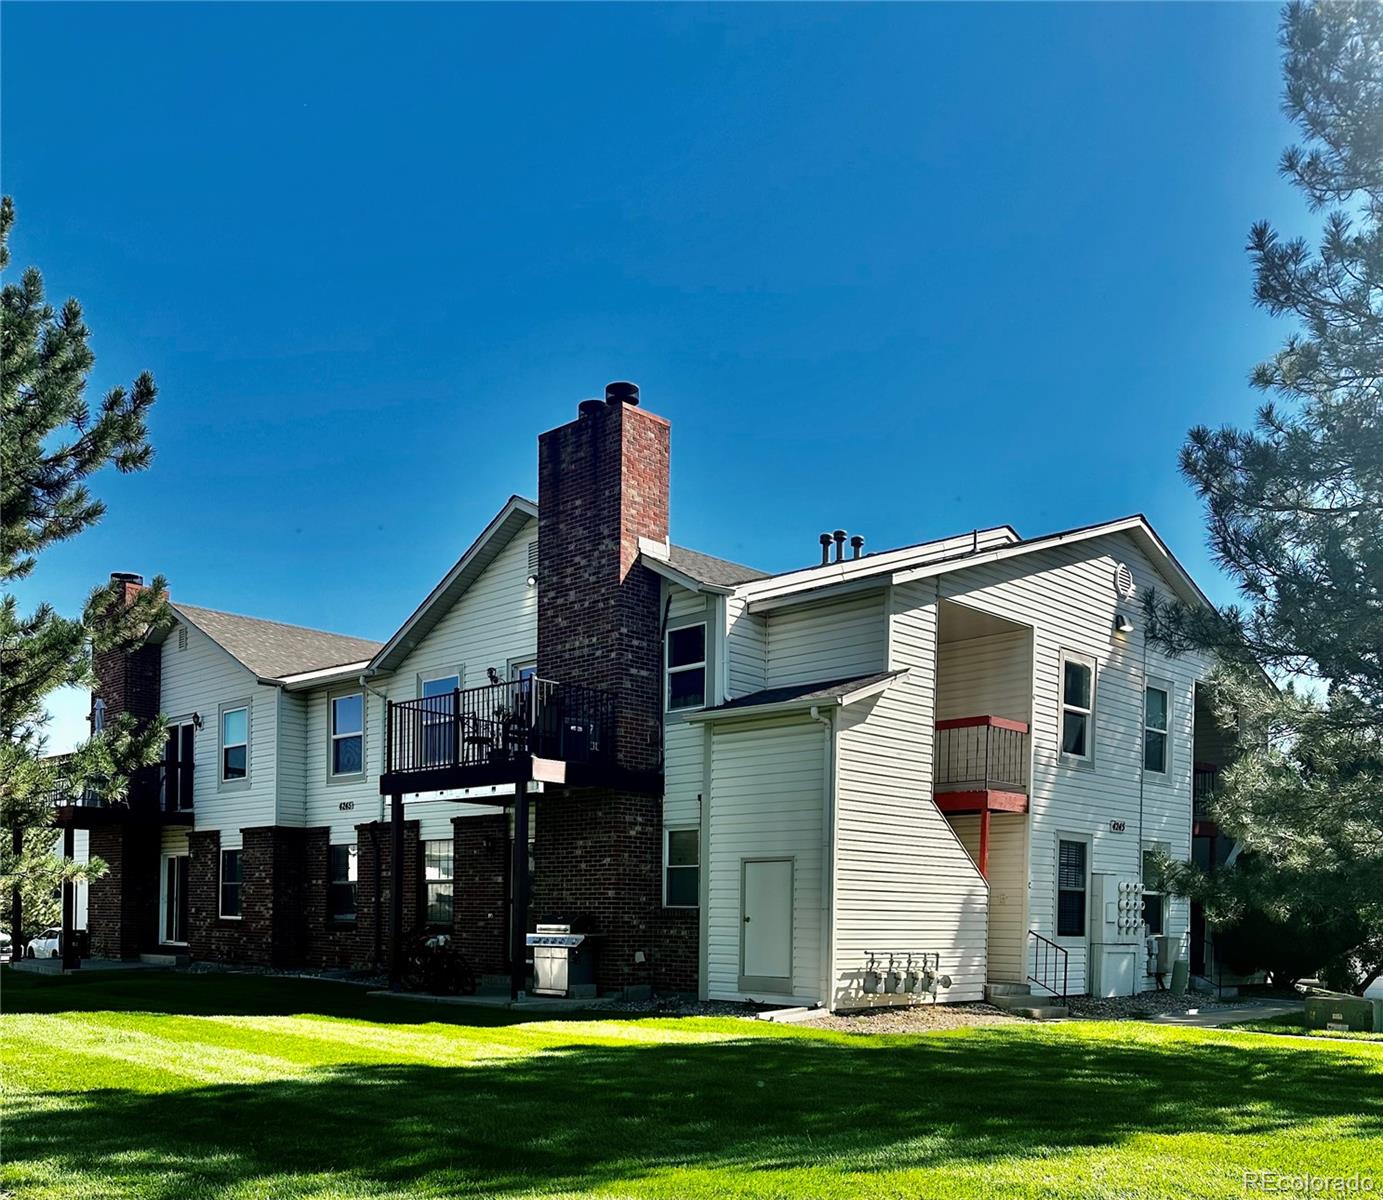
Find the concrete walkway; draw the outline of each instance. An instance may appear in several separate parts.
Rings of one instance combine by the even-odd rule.
[[[27,973],[51,975],[65,974],[70,975],[116,970],[123,971],[151,969],[151,965],[137,961],[88,958],[82,959],[79,968],[64,972],[60,958],[27,959],[17,959],[9,964],[16,971]]]
[[[1212,1028],[1235,1024],[1243,1021],[1264,1019],[1287,1014],[1304,1012],[1304,1004],[1300,1002],[1247,1002],[1230,1006],[1204,1009],[1196,1008],[1194,999],[1187,1011],[1178,1013],[1163,1013],[1149,1019],[1152,1023],[1191,1027]]]

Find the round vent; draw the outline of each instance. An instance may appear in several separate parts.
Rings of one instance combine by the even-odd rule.
[[[1132,598],[1136,591],[1133,574],[1127,564],[1120,562],[1116,564],[1114,575],[1114,586],[1116,594],[1122,598]]]

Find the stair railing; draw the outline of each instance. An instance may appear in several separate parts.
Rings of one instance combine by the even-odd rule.
[[[1054,995],[1059,997],[1063,1004],[1067,1001],[1069,982],[1068,950],[1033,930],[1027,932],[1033,941],[1032,970],[1027,979]],[[1061,989],[1056,988],[1059,980]]]

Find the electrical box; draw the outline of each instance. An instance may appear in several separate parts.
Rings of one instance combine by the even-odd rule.
[[[1142,880],[1097,872],[1091,877],[1092,897],[1091,942],[1102,944],[1137,944],[1142,942]]]
[[[1383,999],[1338,995],[1308,996],[1305,1002],[1305,1024],[1307,1028],[1332,1030],[1344,1032],[1383,1032]]]

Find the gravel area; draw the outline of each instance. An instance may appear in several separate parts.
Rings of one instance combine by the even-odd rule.
[[[1021,1023],[1027,1020],[985,1003],[961,1003],[882,1008],[850,1014],[823,1015],[808,1022],[810,1027],[851,1033],[870,1034],[921,1033],[965,1027]]]
[[[1208,1011],[1235,1007],[1243,1002],[1234,1000],[1221,1001],[1211,996],[1192,993],[1180,995],[1168,991],[1142,993],[1134,996],[1110,998],[1074,997],[1067,1003],[1072,1017],[1105,1020],[1143,1019],[1169,1013],[1185,1013],[1191,1010]]]

